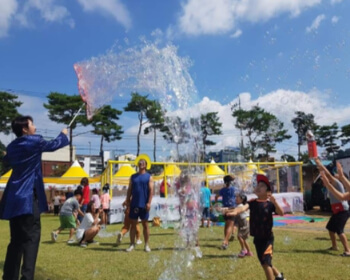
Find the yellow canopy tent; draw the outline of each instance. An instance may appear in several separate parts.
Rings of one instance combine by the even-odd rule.
[[[10,170],[2,176],[0,178],[0,184],[6,184],[8,180],[12,173],[12,169]]]
[[[96,183],[100,183],[100,176],[98,177],[93,177],[89,178],[89,176],[80,165],[78,161],[76,160],[72,165],[62,176],[63,177],[56,178],[58,177],[45,177],[44,179],[44,183],[47,184],[63,184],[67,185],[71,184],[76,185],[80,184],[80,180],[84,177],[87,177],[89,180],[89,184]]]
[[[212,162],[211,160],[210,165],[206,166],[206,176],[224,176],[225,174],[225,173],[216,163],[212,158]]]
[[[212,158],[210,164],[205,166],[205,171],[202,176],[203,176],[203,180],[207,180],[208,184],[212,187],[214,186],[222,183],[222,179],[225,175],[225,173],[216,163]]]
[[[62,175],[62,178],[77,177],[89,177],[89,176],[85,171],[80,165],[78,161],[76,160],[75,160],[71,167]]]
[[[265,172],[262,170],[250,159],[249,163],[246,166],[246,170],[235,172],[234,175],[244,181],[249,181],[251,180],[254,173],[258,174],[262,174],[265,175]]]
[[[164,178],[164,176],[169,177],[175,177],[180,176],[181,172],[181,170],[177,165],[173,164],[169,164],[167,165],[166,165],[165,169],[160,175],[154,176],[153,177],[154,180],[163,180]]]
[[[3,178],[9,178],[10,177],[12,173],[12,169],[10,170],[2,176],[0,177]]]
[[[128,186],[131,175],[135,174],[136,172],[136,171],[131,165],[127,164],[125,164],[117,171],[113,177],[113,184],[119,185]]]
[[[179,176],[181,174],[181,170],[178,166],[173,164],[170,164],[166,166],[165,170],[162,175],[164,176],[164,172],[166,176]]]
[[[100,177],[95,177],[89,178],[89,176],[83,169],[80,165],[78,161],[75,161],[71,167],[61,176],[63,177],[44,177],[43,179],[44,183],[48,188],[48,185],[79,185],[80,181],[83,177],[87,177],[89,180],[89,184],[95,184],[100,183]],[[0,184],[6,184],[8,180],[12,173],[12,169],[0,178]]]

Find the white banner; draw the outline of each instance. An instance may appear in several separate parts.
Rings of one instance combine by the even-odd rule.
[[[152,200],[151,209],[150,208],[149,218],[150,222],[155,217],[160,217],[162,221],[176,221],[180,219],[179,206],[179,199],[176,197],[166,198],[162,198],[155,195]],[[124,210],[122,204],[125,201],[126,197],[113,197],[110,204],[110,213],[109,215],[110,223],[116,223],[123,222],[124,218]]]
[[[155,216],[160,217],[162,221],[177,221],[180,219],[179,206],[179,200],[177,197],[165,198],[154,196],[152,200],[151,208],[149,218],[150,222]],[[289,193],[279,193],[273,194],[277,202],[281,206],[285,213],[302,212],[304,211],[303,204],[303,194],[298,192],[291,192]],[[123,222],[124,218],[124,210],[122,204],[125,201],[126,197],[113,197],[111,201],[110,208],[110,223],[118,223]],[[253,194],[251,194],[247,196],[249,200],[257,197]]]

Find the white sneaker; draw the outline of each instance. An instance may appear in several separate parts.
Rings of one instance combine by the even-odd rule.
[[[76,241],[71,239],[66,242],[69,244],[71,244],[76,243],[74,242]]]
[[[119,244],[120,246],[122,239],[123,238],[121,233],[118,233],[117,240],[116,242],[118,246]]]
[[[135,246],[134,244],[131,244],[129,248],[125,250],[127,251],[125,252],[130,252],[134,250]]]
[[[149,246],[147,245],[145,245],[144,251],[147,252],[151,252],[151,250]]]
[[[139,245],[143,243],[141,239],[138,239],[136,242],[137,245]]]
[[[51,231],[51,240],[54,242],[58,241],[57,240],[58,235],[57,234],[54,230],[52,233]]]

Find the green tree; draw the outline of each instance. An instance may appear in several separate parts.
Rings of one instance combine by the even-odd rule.
[[[19,114],[17,108],[21,106],[22,102],[18,101],[18,96],[5,92],[0,91],[0,109],[1,107],[0,114],[0,133],[5,133],[3,134],[8,135],[10,134],[12,130],[11,125],[12,120],[18,116],[19,116]],[[4,153],[6,149],[5,145],[0,141],[0,174],[2,174],[8,171],[9,167],[5,166],[3,162]]]
[[[291,135],[287,134],[288,130],[284,129],[283,130],[284,126],[283,122],[279,121],[275,116],[269,113],[265,112],[265,116],[267,123],[268,121],[268,126],[266,130],[262,132],[262,135],[261,140],[258,141],[258,146],[265,151],[265,156],[267,160],[270,152],[275,152],[275,148],[276,144],[282,142],[287,139],[291,139]]]
[[[6,148],[4,144],[0,141],[0,177],[10,169],[10,167],[6,165],[3,161],[4,155],[5,157],[6,149]]]
[[[164,115],[160,104],[158,101],[154,100],[155,101],[151,101],[151,103],[148,107],[146,112],[146,116],[148,120],[150,125],[144,129],[144,134],[148,134],[153,131],[153,157],[155,162],[156,160],[156,144],[157,130],[161,130],[164,125]]]
[[[64,165],[60,165],[52,171],[52,175],[50,176],[55,177],[61,177],[70,167],[69,165],[65,164]]]
[[[49,119],[55,122],[64,124],[69,126],[69,124],[82,105],[82,101],[80,96],[76,95],[72,96],[66,94],[55,92],[51,92],[47,97],[48,103],[43,106],[48,109],[49,115]],[[80,123],[84,125],[88,124],[83,110],[71,125],[69,129],[70,149],[70,162],[73,163],[73,131],[76,127],[77,123]]]
[[[335,154],[340,148],[340,147],[336,142],[339,138],[339,128],[337,124],[333,123],[334,124],[330,125],[321,126],[317,129],[315,134],[317,142],[318,145],[325,148],[327,153],[328,158],[329,157],[331,153],[334,160],[335,156]]]
[[[205,158],[206,152],[206,147],[214,145],[217,143],[207,138],[210,136],[222,134],[221,128],[223,124],[219,121],[218,112],[210,112],[206,114],[201,114],[200,118],[190,118],[190,122],[195,132],[194,138],[195,144],[200,152],[203,160]]]
[[[257,144],[258,139],[262,133],[263,129],[260,124],[264,111],[264,110],[257,106],[256,106],[249,110],[245,110],[240,108],[232,107],[232,116],[236,118],[235,127],[241,130],[248,138],[248,142],[247,147],[250,151],[250,156],[253,161],[255,158],[255,153],[258,148],[258,142]]]
[[[124,109],[124,111],[131,112],[137,112],[138,114],[139,126],[137,137],[137,156],[139,155],[140,149],[140,137],[142,129],[142,128],[145,124],[149,122],[149,121],[146,114],[149,109],[152,105],[152,101],[148,99],[148,95],[143,96],[135,92],[130,95],[132,96],[131,100]]]
[[[177,117],[165,117],[164,121],[164,125],[161,129],[161,132],[163,132],[163,138],[169,143],[174,143],[176,146],[176,160],[178,160],[178,162],[180,157],[179,150],[179,145],[184,144],[189,142],[190,138],[190,136],[187,130],[188,123],[183,121],[182,121],[180,117],[176,116]]]
[[[299,162],[300,161],[302,161],[304,163],[308,163],[310,159],[309,156],[308,151],[304,151],[306,152],[302,152],[300,158]]]
[[[295,158],[291,155],[289,154],[283,154],[281,157],[281,161],[294,162],[296,162]]]
[[[346,125],[341,127],[341,136],[340,134],[342,146],[344,146],[350,142],[350,124]]]
[[[93,117],[90,123],[93,127],[92,133],[101,136],[100,143],[100,152],[102,163],[104,169],[104,161],[103,144],[104,140],[109,143],[116,140],[120,140],[123,133],[122,127],[115,121],[119,121],[119,116],[123,113],[118,110],[113,108],[109,105],[106,105],[96,114]]]
[[[291,120],[292,123],[296,133],[298,136],[298,144],[297,142],[298,148],[298,160],[301,160],[301,155],[300,148],[306,141],[306,134],[307,130],[316,131],[318,127],[318,126],[315,122],[313,114],[304,114],[306,113],[299,111],[295,111],[296,117]]]
[[[5,92],[0,92],[0,109],[1,107],[0,114],[0,132],[5,134],[8,135],[12,131],[11,127],[11,123],[13,119],[20,115],[19,114],[17,110],[17,108],[21,106],[22,102],[21,102],[17,100],[18,96]]]
[[[283,130],[283,123],[278,120],[273,114],[267,112],[263,109],[258,106],[254,106],[251,110],[244,110],[240,108],[233,107],[232,111],[232,116],[236,118],[236,122],[235,127],[243,131],[248,138],[248,145],[247,149],[251,151],[250,157],[254,160],[255,158],[255,154],[258,149],[263,149],[268,157],[269,152],[273,152],[276,144],[281,142],[286,139],[289,139],[291,136],[287,134],[287,130]]]

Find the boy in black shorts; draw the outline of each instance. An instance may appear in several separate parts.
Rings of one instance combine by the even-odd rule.
[[[273,223],[273,213],[280,215],[284,214],[282,209],[271,194],[272,193],[270,182],[266,176],[258,174],[257,177],[257,186],[254,191],[258,198],[251,200],[246,204],[233,210],[226,210],[226,216],[235,216],[245,211],[249,208],[250,210],[250,233],[254,238],[254,244],[256,248],[257,255],[266,275],[266,279],[271,280],[286,280],[283,275],[272,264],[272,257],[274,240],[274,236],[272,231]]]

